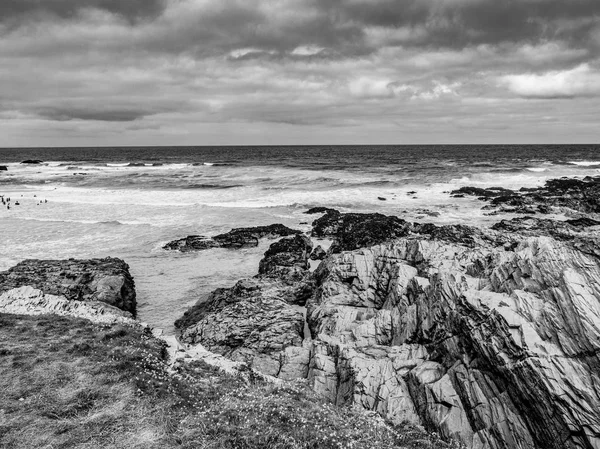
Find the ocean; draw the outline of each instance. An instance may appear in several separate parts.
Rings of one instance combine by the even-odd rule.
[[[407,220],[441,224],[462,223],[485,226],[500,221],[500,217],[487,215],[475,198],[450,198],[449,191],[464,186],[520,188],[542,185],[548,178],[600,175],[600,145],[544,145],[540,146],[361,146],[66,148],[0,149],[0,163],[9,170],[0,172],[0,194],[19,202],[18,206],[0,208],[0,270],[6,270],[25,258],[62,258],[120,257],[130,265],[138,294],[138,316],[142,320],[173,333],[172,323],[191,305],[214,288],[231,286],[238,279],[256,274],[258,261],[271,242],[265,240],[259,247],[240,250],[215,249],[185,254],[161,250],[168,241],[194,234],[211,236],[234,228],[279,223],[307,231],[314,217],[302,213],[311,206],[328,206],[347,212],[377,212],[399,216]],[[43,160],[43,164],[29,165],[20,162],[29,159]]]

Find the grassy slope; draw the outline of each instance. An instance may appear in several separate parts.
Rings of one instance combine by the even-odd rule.
[[[372,447],[443,448],[451,447],[431,436],[411,427],[390,429],[377,419],[347,408],[336,408],[323,402],[301,385],[276,386],[255,380],[248,384],[238,378],[223,374],[201,362],[194,362],[178,374],[167,374],[163,343],[135,329],[120,326],[102,327],[84,320],[49,316],[33,317],[0,314],[0,448],[172,448],[368,448]]]

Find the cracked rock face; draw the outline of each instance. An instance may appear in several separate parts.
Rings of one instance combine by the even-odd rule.
[[[469,248],[465,246],[418,239],[401,239],[391,243],[330,256],[320,270],[320,283],[317,293],[308,303],[308,320],[315,340],[308,375],[313,387],[338,404],[354,403],[379,412],[393,420],[419,422],[476,448],[600,448],[600,269],[596,259],[549,237],[532,237],[523,240],[513,252],[491,247]]]
[[[24,286],[30,286],[41,291],[46,294],[64,297],[70,301],[102,302],[135,315],[136,309],[136,296],[134,282],[129,272],[129,267],[122,259],[112,258],[99,259],[79,260],[26,260],[4,272],[0,272],[0,293]]]
[[[313,284],[310,277],[308,258],[312,250],[312,242],[302,234],[282,239],[271,246],[260,263],[259,273],[255,278],[242,280],[230,289],[218,289],[205,300],[195,305],[176,325],[182,329],[181,341],[191,344],[200,343],[206,348],[235,360],[243,362],[265,374],[290,379],[307,377],[309,350],[303,346],[305,327],[305,302],[313,294]]]

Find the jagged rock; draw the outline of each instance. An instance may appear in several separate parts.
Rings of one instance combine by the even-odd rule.
[[[312,243],[309,238],[301,234],[297,234],[296,236],[282,239],[271,245],[269,249],[265,252],[263,259],[259,262],[259,275],[274,277],[290,282],[299,281],[305,276],[306,272],[310,267],[308,260],[312,250]]]
[[[463,225],[446,225],[440,226],[430,223],[414,223],[411,229],[412,233],[428,236],[432,239],[437,240],[441,240],[450,243],[456,243],[469,246],[478,246],[488,244],[496,246],[504,245],[510,241],[510,238],[507,236],[482,230],[473,226]]]
[[[310,256],[311,261],[312,260],[323,260],[326,256],[326,252],[319,244],[313,251]]]
[[[35,315],[50,314],[83,318],[99,324],[117,324],[139,325],[130,313],[99,301],[74,301],[61,296],[51,295],[29,286],[24,286],[12,289],[0,294],[0,313],[5,313],[25,315]]]
[[[122,260],[115,258],[79,260],[72,259],[66,260],[26,260],[4,272],[0,272],[0,293],[24,286],[30,286],[40,290],[45,294],[65,297],[68,301],[100,301],[135,315],[136,309],[136,296],[134,282],[129,272],[129,266]]]
[[[196,235],[177,240],[172,241],[163,246],[163,249],[170,250],[176,250],[184,252],[191,251],[195,251],[218,247],[239,249],[240,248],[258,246],[259,239],[264,238],[274,238],[300,234],[301,231],[292,229],[280,224],[272,224],[272,225],[247,228],[236,228],[226,233],[217,235],[211,238],[203,236]]]
[[[201,344],[206,348],[237,361],[245,362],[251,367],[269,375],[289,379],[306,377],[310,353],[309,349],[303,347],[305,327],[305,310],[304,305],[313,292],[314,281],[309,270],[308,259],[312,249],[312,243],[306,236],[299,234],[273,243],[260,262],[258,275],[251,279],[240,280],[233,288],[216,290],[207,298],[200,301],[188,311],[174,324],[182,330],[181,341],[190,344]]]
[[[530,217],[520,217],[509,220],[504,220],[493,225],[491,229],[524,235],[533,236],[545,235],[554,237],[556,239],[569,242],[570,245],[584,253],[600,257],[600,236],[597,231],[588,229],[588,228],[600,225],[600,222],[586,217],[564,221],[545,219],[541,219]]]
[[[475,247],[413,237],[385,244],[329,256],[319,269],[317,293],[309,302],[308,320],[315,340],[308,378],[315,389],[339,404],[353,403],[379,412],[393,420],[418,422],[464,442],[470,448],[596,448],[600,443],[600,323],[600,268],[596,260],[563,243],[547,237],[524,238],[513,252],[488,244]]]
[[[409,223],[395,216],[388,216],[377,213],[370,214],[352,213],[344,214],[330,210],[324,215],[313,222],[312,235],[316,237],[334,237],[335,239],[330,249],[333,253],[350,250],[362,247],[366,247],[396,238],[406,236],[411,228]]]

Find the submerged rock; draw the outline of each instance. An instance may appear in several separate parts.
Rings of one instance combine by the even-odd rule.
[[[292,229],[280,224],[271,224],[273,225],[244,228],[236,228],[226,233],[217,235],[211,238],[204,236],[195,235],[172,241],[163,246],[163,249],[170,250],[176,250],[184,252],[193,251],[197,251],[212,248],[232,248],[236,249],[241,248],[258,246],[259,239],[264,238],[275,238],[298,234],[302,231]]]
[[[48,295],[62,296],[69,301],[84,301],[88,302],[99,301],[110,305],[135,315],[136,311],[136,296],[134,282],[129,272],[129,267],[122,259],[112,258],[99,259],[79,260],[72,259],[66,260],[26,260],[4,272],[0,272],[0,294],[24,286],[30,286]]]

